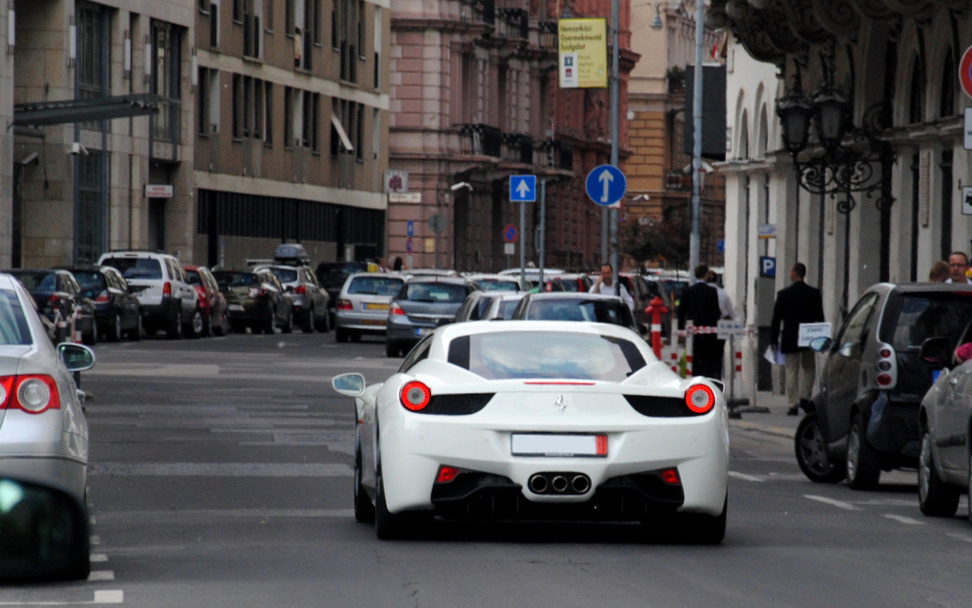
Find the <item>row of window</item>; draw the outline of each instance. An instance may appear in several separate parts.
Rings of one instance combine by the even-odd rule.
[[[335,97],[331,100],[330,119],[322,118],[322,97],[320,93],[281,85],[240,74],[232,74],[232,95],[231,132],[234,140],[255,139],[270,147],[274,145],[274,115],[283,114],[283,143],[285,148],[307,148],[319,154],[321,147],[321,135],[324,124],[329,124],[330,153],[333,157],[341,153],[354,154],[357,160],[364,160],[366,105]],[[220,133],[220,70],[199,67],[197,98],[198,104],[198,133],[205,135]],[[373,140],[370,145],[375,155],[380,148],[380,111],[373,107],[372,122]],[[275,89],[283,88],[282,110],[278,113],[274,106],[281,101],[275,99]]]

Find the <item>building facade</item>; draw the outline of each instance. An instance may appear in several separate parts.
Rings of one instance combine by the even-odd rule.
[[[601,213],[586,197],[583,180],[592,168],[610,162],[609,102],[608,89],[559,89],[557,66],[557,18],[563,14],[564,4],[518,0],[470,2],[422,2],[407,0],[393,6],[392,29],[390,168],[408,176],[409,195],[389,204],[388,258],[401,257],[413,267],[451,267],[460,270],[494,271],[519,264],[520,247],[530,262],[541,264],[538,237],[542,205],[529,203],[521,226],[519,204],[510,203],[509,175],[534,174],[546,200],[545,265],[589,269],[599,260]],[[628,2],[621,2],[620,106],[625,116],[627,75],[637,58],[630,50]],[[569,9],[573,17],[602,17],[610,15],[610,3],[601,0],[570,3]],[[510,223],[520,228],[512,254],[508,253],[502,230]],[[620,138],[623,151],[627,136],[622,125]]]
[[[729,159],[721,169],[727,176],[727,265],[741,270],[726,285],[737,301],[744,302],[748,323],[767,326],[775,292],[789,283],[787,269],[797,260],[808,265],[808,282],[822,288],[826,320],[838,324],[863,290],[877,281],[925,281],[931,264],[956,250],[969,252],[972,221],[963,211],[962,186],[972,181],[972,165],[963,144],[963,112],[971,105],[961,86],[958,68],[964,51],[972,44],[972,12],[967,2],[936,0],[913,2],[853,0],[845,3],[733,1],[715,0],[708,17],[735,37],[735,83],[728,87],[729,124],[732,132]],[[840,120],[810,123],[829,114],[835,108]],[[784,132],[779,113],[793,117]],[[839,126],[833,133],[817,126]]]

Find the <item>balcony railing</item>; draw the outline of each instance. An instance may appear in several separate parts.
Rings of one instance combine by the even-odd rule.
[[[465,155],[501,157],[503,141],[502,133],[498,128],[483,124],[467,124],[460,127],[461,143],[461,152]]]

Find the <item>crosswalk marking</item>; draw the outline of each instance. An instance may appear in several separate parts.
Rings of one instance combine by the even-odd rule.
[[[816,495],[804,495],[805,498],[833,506],[842,509],[850,511],[857,511],[862,509],[850,503]]]

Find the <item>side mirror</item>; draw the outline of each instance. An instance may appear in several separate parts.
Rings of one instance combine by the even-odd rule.
[[[951,364],[952,352],[951,341],[946,337],[933,337],[925,340],[922,344],[919,351],[919,358],[922,363],[934,367],[947,367]]]
[[[366,384],[364,376],[359,373],[348,373],[335,376],[332,380],[332,388],[339,393],[351,397],[357,397],[363,394],[365,390]]]
[[[78,372],[90,369],[95,365],[95,356],[93,351],[88,347],[80,344],[65,342],[58,345],[58,351],[61,358],[69,372]]]
[[[0,477],[0,582],[17,582],[60,579],[83,580],[90,575],[90,557],[88,517],[86,510],[79,499],[61,490],[16,479]]]
[[[826,337],[820,337],[814,339],[809,342],[809,347],[816,352],[825,352],[829,350],[833,344],[832,338]]]

